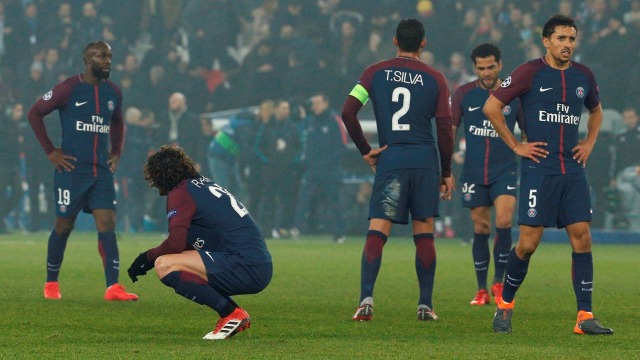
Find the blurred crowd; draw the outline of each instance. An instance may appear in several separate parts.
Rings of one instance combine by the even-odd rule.
[[[29,107],[56,83],[82,70],[81,53],[85,44],[102,38],[114,49],[111,78],[123,91],[127,130],[119,187],[126,203],[132,193],[137,198],[126,206],[128,229],[144,230],[144,218],[152,225],[159,221],[152,195],[146,197],[143,184],[127,181],[141,177],[140,165],[148,153],[163,143],[177,143],[199,162],[205,174],[211,171],[242,193],[254,209],[262,204],[260,191],[269,195],[267,200],[279,204],[264,225],[267,232],[284,234],[295,225],[277,219],[293,219],[299,187],[305,168],[305,146],[312,113],[310,98],[322,93],[333,111],[338,110],[365,66],[396,55],[391,39],[400,18],[418,17],[426,26],[427,46],[421,59],[444,72],[452,90],[474,78],[468,53],[481,42],[493,42],[503,50],[504,76],[520,63],[544,55],[540,39],[541,26],[552,13],[564,13],[579,20],[579,46],[574,59],[590,66],[599,82],[601,99],[605,108],[632,114],[640,100],[640,0],[572,0],[546,1],[470,0],[466,1],[432,0],[231,0],[55,0],[0,0],[0,105],[3,110],[3,158],[20,158],[22,181],[2,180],[8,196],[28,190],[28,221],[9,225],[37,230],[50,225],[51,167],[25,120]],[[618,193],[619,183],[637,182],[638,170],[629,178],[620,176],[627,167],[640,166],[636,157],[625,169],[619,166],[621,139],[638,142],[636,134],[605,134],[597,152],[605,153],[594,193],[603,212]],[[261,110],[237,115],[226,137],[208,121],[203,121],[199,114],[254,106]],[[285,149],[293,151],[286,168],[280,169],[273,180],[260,167],[271,166],[264,151],[278,153],[278,143],[287,136]],[[221,154],[219,144],[230,139],[238,145],[233,154]],[[54,134],[58,119],[52,114],[46,121],[50,133]],[[220,155],[241,163],[237,166],[219,161]],[[637,124],[621,130],[637,133]],[[631,154],[638,154],[638,147],[630,147]],[[636,226],[622,220],[620,226]],[[5,168],[14,161],[2,161]],[[265,129],[268,123],[281,124]]]

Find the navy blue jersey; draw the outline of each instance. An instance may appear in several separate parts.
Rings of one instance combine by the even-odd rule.
[[[440,172],[439,158],[432,127],[431,118],[450,118],[451,114],[447,81],[443,74],[419,60],[405,57],[397,57],[373,65],[365,69],[351,95],[365,103],[367,99],[371,99],[376,120],[378,137],[380,147],[388,145],[387,149],[380,154],[377,164],[377,171],[406,168],[427,168]]]
[[[488,185],[493,183],[506,175],[514,174],[517,169],[516,155],[500,138],[490,122],[483,113],[482,108],[493,91],[481,88],[477,80],[463,85],[455,90],[452,101],[452,126],[460,127],[463,120],[466,144],[466,150],[461,181],[477,184]],[[506,120],[507,127],[513,132],[517,122],[521,130],[523,126],[523,115],[519,100],[517,97],[502,109]]]
[[[123,140],[122,97],[121,90],[110,80],[100,81],[95,86],[84,81],[84,76],[80,74],[69,78],[58,84],[35,103],[29,113],[29,120],[33,127],[37,137],[47,154],[54,150],[54,146],[44,130],[43,118],[55,110],[59,111],[62,133],[61,147],[64,153],[73,156],[77,159],[73,173],[78,174],[96,176],[101,173],[110,172],[107,162],[109,158],[109,142],[111,138],[111,152],[120,155]]]
[[[168,193],[166,209],[169,226],[169,237],[157,247],[149,251],[149,259],[153,261],[161,255],[176,253],[191,249],[213,252],[222,252],[235,257],[242,264],[261,264],[271,262],[271,257],[263,237],[257,225],[244,206],[231,194],[226,190],[206,177],[196,179],[184,180]],[[196,236],[189,236],[192,225],[196,231]]]
[[[549,153],[546,158],[539,158],[539,164],[525,157],[522,161],[522,172],[546,175],[552,175],[584,172],[584,168],[573,157],[572,149],[578,144],[580,118],[584,107],[590,110],[595,108],[600,104],[597,84],[594,76],[589,68],[579,63],[571,62],[569,68],[564,70],[555,69],[548,65],[543,57],[521,64],[501,85],[493,95],[504,104],[508,104],[515,98],[520,97],[525,119],[525,128],[528,142],[546,142]]]

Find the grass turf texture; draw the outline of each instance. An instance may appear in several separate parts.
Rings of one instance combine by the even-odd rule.
[[[510,335],[495,334],[490,327],[495,306],[473,307],[469,305],[476,289],[470,248],[455,240],[437,240],[438,262],[433,306],[440,319],[435,322],[418,322],[415,317],[418,293],[414,264],[414,245],[410,239],[392,237],[385,247],[382,268],[376,284],[374,318],[370,323],[351,321],[359,295],[360,256],[364,239],[351,237],[346,244],[338,245],[323,237],[303,237],[300,241],[268,240],[274,260],[274,276],[269,288],[257,295],[234,297],[253,316],[252,328],[226,341],[205,341],[200,338],[214,327],[217,317],[211,310],[182,298],[158,281],[154,271],[133,284],[126,275],[126,269],[139,252],[162,241],[159,234],[120,234],[119,241],[121,260],[121,283],[141,297],[137,303],[110,303],[103,301],[104,279],[95,234],[75,232],[69,241],[61,274],[62,301],[48,301],[43,298],[47,233],[0,236],[1,301],[0,358],[156,359],[261,358],[416,358],[469,359],[501,357],[516,358],[627,359],[638,358],[639,333],[637,263],[639,248],[633,245],[595,245],[594,250],[595,275],[594,314],[615,330],[614,336],[580,336],[572,334],[576,314],[575,303],[570,277],[571,251],[568,244],[542,244],[531,263],[528,277],[519,293],[513,319],[514,332]]]

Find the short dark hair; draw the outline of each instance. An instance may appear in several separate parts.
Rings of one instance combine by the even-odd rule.
[[[407,18],[400,21],[396,30],[396,39],[400,50],[410,52],[415,52],[420,49],[420,45],[425,36],[425,32],[424,25],[419,20],[412,18]]]
[[[475,47],[472,51],[470,57],[474,64],[476,64],[476,58],[486,58],[494,55],[496,62],[500,62],[501,56],[501,50],[495,45],[488,43],[484,43]]]
[[[542,38],[550,38],[553,33],[554,33],[557,26],[565,26],[574,28],[577,33],[578,29],[574,19],[568,16],[560,14],[556,14],[549,19],[544,25],[542,33]]]
[[[183,180],[199,178],[200,174],[197,172],[195,162],[179,147],[171,145],[163,145],[159,151],[149,156],[144,164],[143,171],[145,179],[150,187],[156,187],[159,191],[160,195],[166,195]]]

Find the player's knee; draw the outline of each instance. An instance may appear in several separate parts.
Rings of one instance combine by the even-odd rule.
[[[489,221],[481,217],[475,217],[471,220],[473,220],[474,226],[474,232],[478,234],[486,234],[490,233],[490,225]]]
[[[591,246],[592,240],[590,234],[586,233],[579,236],[575,236],[570,239],[571,241],[572,247],[574,252],[587,252],[591,251]]]
[[[115,220],[111,219],[102,219],[100,220],[96,220],[96,225],[97,231],[102,232],[113,232],[115,229]]]
[[[74,227],[74,223],[64,222],[56,222],[55,226],[55,230],[56,234],[57,235],[61,237],[68,237]]]
[[[161,279],[169,273],[171,272],[171,267],[172,263],[169,257],[165,255],[159,257],[155,260],[154,265],[156,272],[159,278]]]
[[[517,245],[516,246],[516,255],[522,260],[528,260],[533,254],[536,251],[537,245],[533,243],[530,243],[519,241]]]
[[[496,227],[502,229],[507,228],[511,228],[512,226],[512,218],[510,217],[505,217],[507,216],[503,217],[500,217],[496,218]]]

